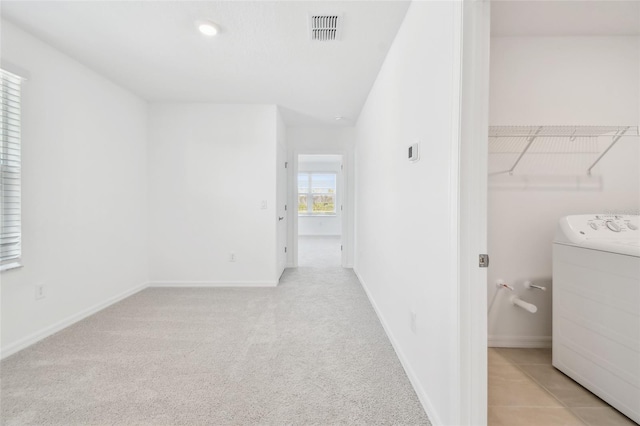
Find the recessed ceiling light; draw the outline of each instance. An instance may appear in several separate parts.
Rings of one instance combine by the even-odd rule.
[[[215,36],[219,31],[219,26],[211,21],[207,20],[198,20],[200,21],[196,21],[196,25],[199,31],[204,35],[211,37]]]
[[[342,116],[336,116],[333,118],[337,121],[341,121],[344,120],[344,117]]]

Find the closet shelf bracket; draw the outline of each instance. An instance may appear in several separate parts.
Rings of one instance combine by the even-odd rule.
[[[528,139],[527,144],[523,151],[522,151],[509,171],[509,175],[513,175],[513,171],[514,171],[518,164],[529,149],[543,128],[543,126],[539,126],[533,135]]]
[[[600,155],[587,170],[587,174],[591,176],[591,171],[595,166],[607,153],[624,135],[630,128],[630,126],[627,126],[619,131],[613,138],[612,142],[611,143]]]

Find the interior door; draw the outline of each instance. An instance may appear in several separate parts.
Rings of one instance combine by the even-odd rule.
[[[287,154],[285,145],[279,142],[277,154],[277,205],[276,209],[277,231],[277,270],[279,278],[286,268],[288,251],[287,242],[288,217],[287,194],[288,183],[287,180]]]

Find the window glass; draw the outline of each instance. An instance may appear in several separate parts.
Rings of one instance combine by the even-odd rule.
[[[311,175],[313,193],[335,193],[336,183],[336,174],[317,174],[315,173]]]
[[[331,213],[335,213],[335,195],[331,194],[327,194],[321,195],[315,194],[313,197],[313,205],[312,209],[313,213],[324,214]]]
[[[324,215],[336,213],[336,199],[337,177],[336,173],[318,172],[304,172],[298,174],[298,210],[299,214],[308,215]]]
[[[307,173],[299,173],[298,176],[298,192],[301,193],[308,193],[309,187],[309,174]]]
[[[308,209],[307,204],[307,200],[308,198],[306,194],[299,194],[298,197],[298,211],[301,213],[306,213]]]

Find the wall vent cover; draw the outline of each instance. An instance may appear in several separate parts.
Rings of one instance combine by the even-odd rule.
[[[342,16],[337,14],[314,14],[310,16],[310,38],[314,41],[336,41],[340,40],[342,24]]]

